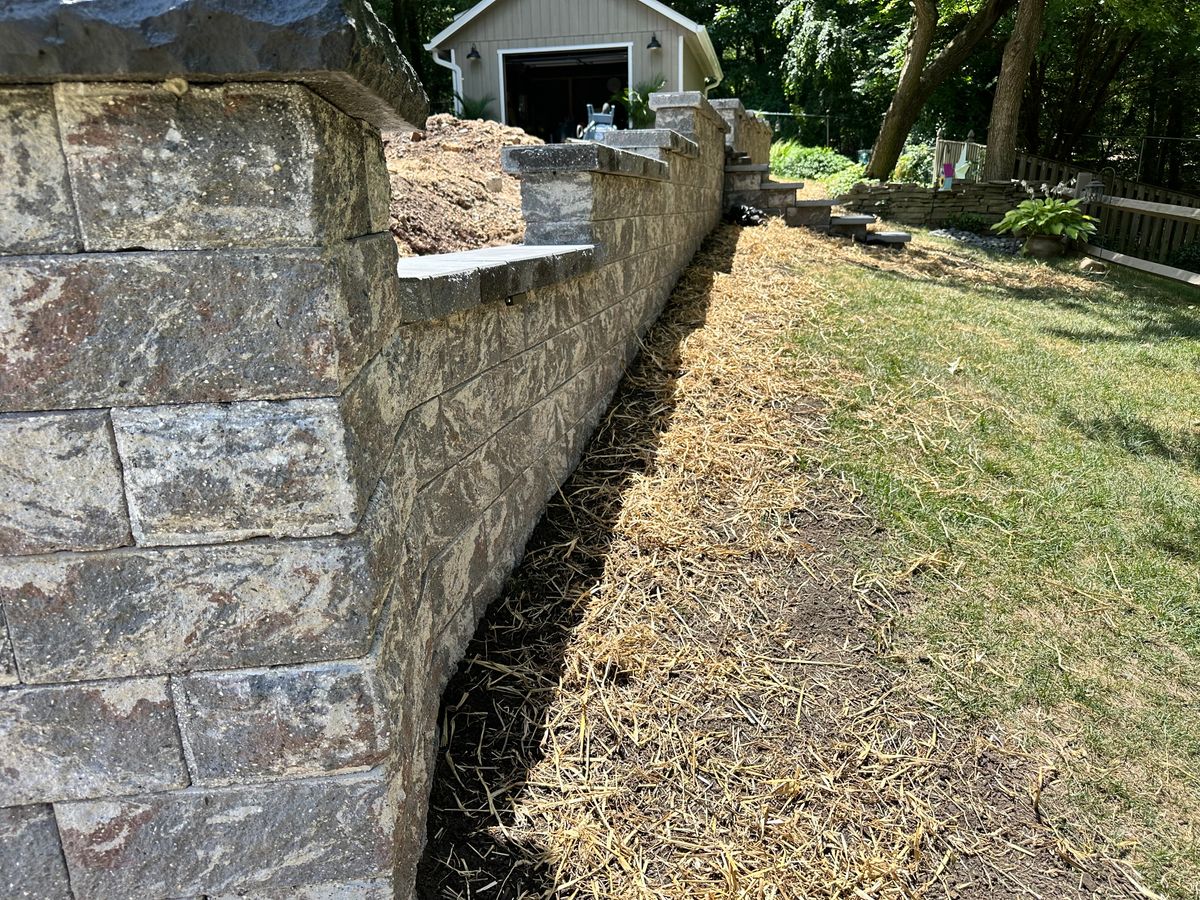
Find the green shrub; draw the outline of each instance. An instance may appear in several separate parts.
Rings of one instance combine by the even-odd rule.
[[[852,164],[846,168],[823,181],[831,196],[836,199],[846,194],[858,183],[864,181],[865,167],[859,164]]]
[[[1200,242],[1193,242],[1179,247],[1171,256],[1168,262],[1171,266],[1195,273],[1200,273]]]
[[[488,116],[490,107],[495,100],[494,96],[488,95],[478,98],[469,98],[455,93],[455,98],[459,101],[461,110],[460,118],[464,120],[482,120]]]
[[[930,144],[911,144],[906,146],[893,171],[892,180],[898,182],[931,185],[934,179],[935,146]]]
[[[809,178],[818,179],[828,178],[856,164],[853,161],[829,148],[821,147],[805,147],[794,141],[782,141],[772,145],[770,155],[771,171],[784,178],[799,179]]]
[[[989,231],[989,227],[983,216],[975,213],[964,212],[948,218],[945,223],[945,227],[952,229],[980,234],[985,234]]]
[[[649,105],[649,98],[650,94],[661,91],[667,81],[661,74],[650,80],[644,81],[613,96],[612,100],[622,105],[626,111],[630,128],[637,129],[653,128],[656,120],[656,115]]]
[[[1052,198],[1027,200],[1021,203],[991,228],[998,233],[1019,232],[1026,237],[1037,236],[1065,236],[1074,241],[1096,233],[1095,218],[1086,214],[1079,208],[1083,200],[1077,199],[1066,201]]]

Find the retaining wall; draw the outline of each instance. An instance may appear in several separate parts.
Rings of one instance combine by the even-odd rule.
[[[936,227],[945,225],[953,219],[964,214],[979,215],[987,225],[996,223],[1010,210],[1030,196],[1020,183],[1012,182],[956,183],[950,191],[941,191],[912,184],[857,185],[841,198],[842,205],[857,213],[872,214],[899,224]]]
[[[770,150],[773,134],[770,126],[764,119],[745,109],[739,99],[721,99],[711,101],[712,105],[725,120],[729,128],[725,141],[731,150],[746,153],[753,165],[769,164],[770,159]]]
[[[521,176],[528,245],[399,261],[387,227],[389,186],[377,127],[411,119],[420,85],[356,4],[330,0],[317,20],[324,48],[349,41],[346,60],[383,59],[394,88],[378,69],[245,71],[245,57],[177,46],[196,78],[171,57],[131,54],[106,75],[119,53],[101,54],[90,72],[0,56],[0,250],[0,893],[3,897],[407,897],[422,846],[440,695],[483,611],[517,561],[546,501],[575,465],[625,366],[721,209],[726,123],[699,94],[655,95],[659,129],[613,138],[621,147],[591,144],[508,149],[504,165]],[[295,23],[250,22],[263,47],[285,46]],[[43,37],[49,46],[72,29],[50,18]],[[111,25],[151,34],[158,22]]]

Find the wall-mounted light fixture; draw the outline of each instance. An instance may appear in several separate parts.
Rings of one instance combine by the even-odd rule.
[[[466,59],[473,61],[477,61],[481,59],[481,55],[475,46],[473,45],[470,51],[467,55]]]
[[[658,39],[655,33],[647,45],[647,50],[660,50],[662,46]]]

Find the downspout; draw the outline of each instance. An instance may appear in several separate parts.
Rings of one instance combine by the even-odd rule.
[[[450,58],[448,62],[440,56],[440,51],[432,48],[431,53],[436,64],[450,70],[452,74],[452,87],[454,95],[454,103],[455,115],[462,117],[462,105],[461,98],[463,93],[462,72],[461,67],[455,63],[455,49],[449,49]]]

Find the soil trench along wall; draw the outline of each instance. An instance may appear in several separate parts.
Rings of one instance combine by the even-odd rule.
[[[720,211],[727,124],[699,93],[655,95],[658,129],[614,135],[612,143],[510,149],[504,165],[522,177],[527,245],[399,261],[387,227],[389,186],[377,126],[413,118],[421,86],[351,2],[329,1],[324,27],[360,45],[340,70],[219,73],[218,62],[180,50],[205,77],[192,81],[176,69],[144,76],[45,69],[25,79],[11,57],[0,56],[0,156],[9,177],[0,192],[0,676],[0,895],[60,897],[407,897],[422,845],[440,695],[482,612],[514,565],[549,496],[571,471],[633,352]]]

